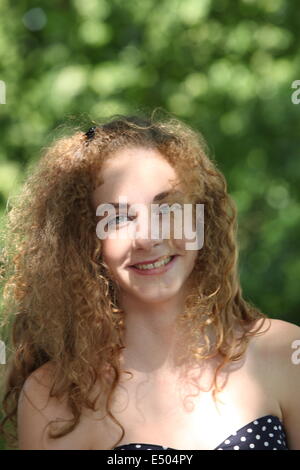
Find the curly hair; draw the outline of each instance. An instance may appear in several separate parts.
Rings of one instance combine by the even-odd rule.
[[[0,430],[13,448],[17,446],[17,417],[18,399],[25,381],[32,372],[50,361],[55,371],[50,396],[65,396],[74,418],[57,432],[48,434],[53,439],[66,435],[74,429],[79,422],[83,405],[95,411],[95,402],[89,399],[90,393],[96,382],[103,397],[107,414],[123,430],[117,446],[125,434],[124,428],[114,416],[110,409],[112,397],[121,376],[120,352],[124,347],[124,315],[116,300],[116,285],[102,259],[102,242],[95,234],[96,218],[91,196],[98,184],[102,166],[118,149],[139,146],[157,149],[173,167],[186,188],[185,200],[204,204],[204,245],[198,252],[192,275],[191,291],[186,298],[184,312],[176,319],[177,325],[188,333],[186,356],[198,361],[220,356],[222,360],[214,371],[214,394],[220,391],[217,381],[218,372],[228,363],[239,360],[244,354],[251,336],[258,334],[267,316],[243,298],[238,275],[237,214],[235,203],[228,194],[226,181],[213,158],[201,133],[173,116],[154,119],[154,113],[150,116],[137,114],[133,116],[115,115],[102,123],[98,122],[88,134],[76,126],[70,136],[59,137],[41,152],[41,156],[28,173],[19,194],[6,217],[5,240],[2,256],[2,280],[3,285],[2,332],[6,331],[8,354],[2,401],[4,413]],[[258,319],[264,320],[256,329],[251,329]],[[7,424],[12,426],[13,434],[4,430]],[[208,330],[213,332],[215,340],[210,342]],[[200,345],[201,338],[205,338],[205,344]]]

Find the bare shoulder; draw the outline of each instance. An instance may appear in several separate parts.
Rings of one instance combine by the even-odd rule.
[[[77,429],[59,438],[49,440],[46,433],[46,429],[50,422],[72,419],[72,414],[66,405],[66,400],[51,396],[50,393],[53,383],[55,369],[54,364],[49,361],[30,374],[25,381],[19,396],[17,413],[18,431],[18,445],[20,450],[63,450],[88,449],[89,445],[87,442],[86,433],[83,433],[79,422]]]
[[[253,338],[255,347],[256,359],[267,364],[267,366],[276,372],[280,372],[281,382],[283,377],[283,373],[289,374],[290,372],[293,376],[296,353],[296,349],[300,347],[300,327],[293,323],[284,320],[267,318],[266,324],[259,330],[259,334]],[[280,366],[284,369],[279,370]]]
[[[275,358],[278,356],[282,356],[290,358],[293,346],[292,345],[295,341],[300,339],[300,327],[293,323],[284,320],[267,318],[267,320],[261,330],[263,334],[256,337],[256,341],[257,345],[265,355],[270,355],[270,359]],[[258,326],[258,321],[256,327]]]
[[[283,422],[287,434],[288,446],[290,450],[300,450],[300,403],[299,399],[300,387],[300,327],[293,323],[287,321],[276,319],[267,319],[271,326],[266,333],[261,336],[256,338],[256,349],[261,362],[267,368],[268,376],[271,377],[273,387],[281,409]]]
[[[27,379],[28,383],[33,383],[33,380],[34,381],[40,384],[45,387],[49,387],[51,385],[53,376],[55,369],[54,363],[52,361],[48,361],[41,366],[35,370],[29,375]]]
[[[19,404],[24,402],[24,400],[34,400],[34,404],[40,409],[44,408],[49,400],[50,395],[50,390],[53,382],[53,378],[54,368],[53,364],[49,361],[37,369],[32,372],[27,378],[24,383],[19,397]]]

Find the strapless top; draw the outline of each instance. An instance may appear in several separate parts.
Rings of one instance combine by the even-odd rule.
[[[288,450],[286,434],[283,424],[280,419],[276,416],[269,414],[256,419],[247,424],[229,436],[213,450]],[[131,443],[118,446],[111,450],[180,450],[156,444],[138,443]]]

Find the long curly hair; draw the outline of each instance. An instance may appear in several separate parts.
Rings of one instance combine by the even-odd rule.
[[[50,396],[65,397],[74,418],[57,432],[50,431],[49,438],[56,439],[69,433],[78,425],[83,406],[95,411],[96,401],[90,401],[90,393],[96,383],[104,400],[106,413],[123,430],[113,449],[125,435],[124,428],[111,412],[112,397],[121,376],[120,352],[124,347],[124,314],[116,299],[117,287],[102,257],[102,242],[96,235],[96,217],[91,195],[101,181],[101,166],[119,149],[136,146],[157,149],[173,167],[186,189],[184,201],[204,204],[204,246],[199,250],[191,277],[192,281],[190,293],[186,298],[184,311],[176,320],[178,326],[188,334],[186,357],[201,361],[218,356],[222,358],[214,373],[214,394],[221,391],[216,378],[222,367],[242,357],[252,336],[258,334],[267,316],[243,298],[238,275],[237,214],[235,203],[228,194],[226,181],[213,158],[201,133],[175,117],[169,115],[156,119],[153,115],[139,113],[131,116],[116,115],[99,123],[89,133],[74,125],[71,135],[58,137],[47,147],[43,148],[40,157],[26,174],[25,181],[6,216],[1,264],[1,278],[3,289],[1,331],[6,335],[7,356],[1,401],[3,412],[0,430],[12,448],[17,447],[17,413],[19,396],[27,377],[37,369],[50,361],[55,371]],[[263,320],[256,329],[252,329],[258,318]],[[209,331],[213,333],[214,341],[210,341]],[[12,434],[5,429],[6,424],[12,429]]]

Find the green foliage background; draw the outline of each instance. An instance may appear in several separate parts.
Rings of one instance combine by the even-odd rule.
[[[24,169],[38,158],[40,149],[49,141],[55,129],[70,117],[85,114],[92,120],[118,113],[134,112],[139,109],[151,110],[158,106],[171,112],[204,134],[209,146],[228,182],[228,189],[237,204],[239,212],[240,277],[245,298],[255,304],[270,317],[283,319],[299,325],[299,287],[300,265],[299,248],[300,226],[299,222],[300,166],[299,151],[300,107],[291,102],[292,82],[300,77],[299,18],[297,0],[138,0],[45,0],[39,3],[27,0],[0,0],[0,79],[6,84],[6,104],[0,104],[0,216],[3,216],[8,197],[13,195],[23,181]]]

